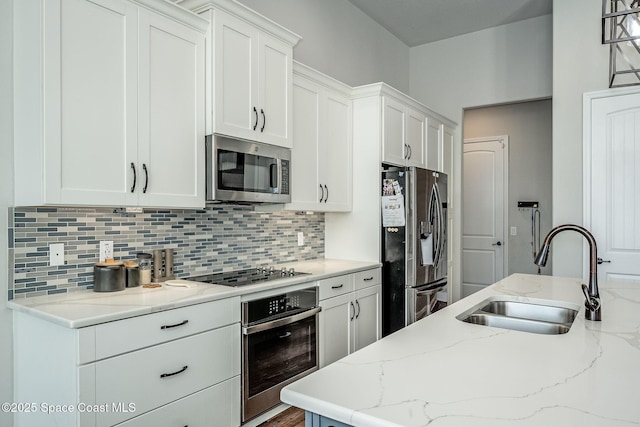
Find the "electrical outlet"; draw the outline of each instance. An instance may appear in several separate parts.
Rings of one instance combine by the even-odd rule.
[[[113,241],[100,241],[100,246],[99,259],[101,262],[107,260],[105,259],[113,258]]]
[[[298,232],[297,237],[298,242],[298,246],[303,246],[304,244],[304,233],[302,232]]]
[[[64,243],[58,243],[54,244],[49,244],[49,254],[50,256],[49,265],[52,266],[64,265]]]

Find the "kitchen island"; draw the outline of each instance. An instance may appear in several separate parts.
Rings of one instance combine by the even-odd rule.
[[[640,407],[636,391],[640,381],[640,284],[628,282],[599,283],[602,306],[602,322],[584,320],[583,297],[578,279],[515,274],[320,370],[284,388],[281,393],[281,401],[307,410],[307,419],[320,425],[381,427],[406,426],[640,426]],[[536,298],[579,305],[580,310],[567,334],[545,335],[465,323],[455,318],[491,296],[506,295],[526,302]],[[321,420],[330,419],[329,424],[319,424]]]

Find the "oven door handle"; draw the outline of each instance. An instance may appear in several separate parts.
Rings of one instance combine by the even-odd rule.
[[[292,316],[251,326],[243,327],[242,330],[243,335],[249,335],[271,329],[290,324],[307,318],[315,315],[321,311],[321,307],[316,307],[314,308]]]

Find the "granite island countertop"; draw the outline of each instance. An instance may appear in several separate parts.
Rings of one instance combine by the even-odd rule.
[[[187,287],[173,287],[165,284],[158,288],[150,288],[136,287],[114,292],[95,292],[91,290],[82,290],[59,294],[12,300],[8,301],[7,306],[11,309],[29,314],[69,328],[78,328],[181,307],[237,296],[244,298],[252,294],[261,295],[277,289],[284,289],[331,277],[380,267],[381,263],[332,259],[319,259],[319,260],[295,262],[274,266],[278,269],[281,267],[294,268],[298,271],[310,274],[289,277],[241,287],[233,287],[195,282],[189,282]]]
[[[640,383],[640,283],[620,282],[601,283],[602,322],[584,320],[583,297],[578,279],[515,274],[320,370],[284,388],[280,398],[284,402],[349,425],[372,427],[421,426],[599,426],[640,426],[640,406],[636,391]],[[580,310],[569,332],[563,335],[543,335],[464,323],[455,317],[494,295],[508,295],[522,300],[541,299],[577,304]]]

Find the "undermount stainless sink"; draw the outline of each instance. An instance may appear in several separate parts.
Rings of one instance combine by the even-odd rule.
[[[459,320],[468,323],[541,334],[548,334],[553,335],[568,333],[580,307],[574,304],[558,301],[536,300],[530,300],[526,302],[519,300],[515,297],[503,296],[496,296],[487,299],[456,317]]]

